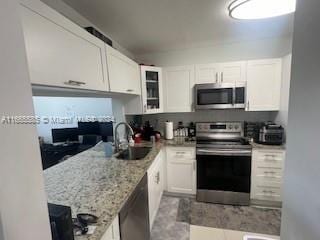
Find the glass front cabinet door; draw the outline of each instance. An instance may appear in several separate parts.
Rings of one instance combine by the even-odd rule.
[[[162,76],[162,72],[161,68],[157,67],[145,66],[141,66],[141,70],[142,90],[143,109],[143,113],[147,114],[163,112],[163,99]]]

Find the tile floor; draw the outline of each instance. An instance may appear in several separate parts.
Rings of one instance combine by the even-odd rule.
[[[178,198],[163,196],[160,205],[151,233],[151,240],[189,240],[190,229],[190,225],[188,223],[180,222],[176,221],[178,212],[179,202],[180,199]]]
[[[280,240],[279,236],[267,235],[237,231],[224,229],[211,228],[191,225],[190,228],[190,240],[243,240],[244,235],[258,236],[270,238],[270,240]]]
[[[242,240],[246,233],[238,231],[208,227],[191,225],[186,222],[180,222],[177,219],[180,198],[165,196],[163,196],[160,205],[159,210],[154,223],[151,233],[151,240]],[[273,235],[273,239],[279,239],[279,237],[274,237]]]
[[[217,204],[211,204],[198,202],[194,199],[188,198],[181,198],[180,200],[177,219],[181,222],[186,222],[192,225],[223,229],[227,229],[246,232],[253,232],[270,235],[280,235],[281,217],[281,209],[274,209],[260,208],[249,206],[237,206]]]

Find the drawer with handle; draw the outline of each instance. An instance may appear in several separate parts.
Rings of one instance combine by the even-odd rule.
[[[260,200],[275,201],[281,201],[281,198],[282,192],[280,187],[276,187],[256,185],[256,186],[253,187],[251,191],[251,198],[254,199]]]
[[[194,160],[195,158],[195,148],[188,147],[182,148],[171,147],[167,147],[167,155],[169,159],[187,159]]]
[[[253,157],[254,165],[260,167],[268,167],[283,168],[284,160],[284,153],[282,152],[275,152],[257,151],[253,151]]]
[[[261,179],[264,181],[277,181],[281,182],[282,181],[283,173],[283,169],[281,168],[274,168],[257,166],[253,169],[252,176],[256,179]]]

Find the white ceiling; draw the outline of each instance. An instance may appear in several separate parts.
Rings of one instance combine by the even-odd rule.
[[[135,55],[197,47],[203,47],[217,44],[276,37],[291,36],[293,29],[293,14],[266,20],[260,20],[242,21],[231,19],[228,15],[226,11],[228,0],[89,0],[62,0],[69,5],[124,47]]]

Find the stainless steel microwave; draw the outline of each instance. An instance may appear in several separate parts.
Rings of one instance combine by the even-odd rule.
[[[195,110],[212,109],[234,109],[239,108],[237,109],[245,108],[246,84],[237,85],[229,83],[223,83],[221,84],[217,83],[212,84],[196,84],[194,89],[195,91]]]

